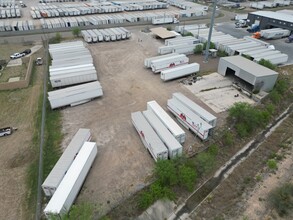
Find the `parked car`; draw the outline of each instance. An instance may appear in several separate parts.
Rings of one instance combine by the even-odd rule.
[[[31,49],[27,49],[22,52],[20,53],[24,53],[26,55],[31,53]]]
[[[11,59],[15,59],[20,58],[26,55],[27,54],[21,53],[15,53],[10,56]]]
[[[6,127],[4,128],[0,128],[0,137],[4,136],[11,135],[13,130],[11,127]]]

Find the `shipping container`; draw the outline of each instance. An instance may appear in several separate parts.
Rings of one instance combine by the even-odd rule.
[[[68,170],[74,159],[85,142],[91,140],[91,136],[90,129],[80,128],[73,137],[72,139],[61,156],[48,175],[42,185],[42,188],[46,196],[51,197],[55,192],[60,183]]]
[[[178,157],[182,155],[182,146],[175,138],[160,120],[155,114],[152,110],[145,110],[147,111],[143,111],[143,114],[147,120],[154,130],[158,135],[168,149],[168,154],[170,159],[173,159]]]
[[[109,30],[116,35],[116,40],[121,40],[122,38],[122,34],[114,28],[110,28],[106,30]]]
[[[95,32],[91,30],[87,30],[87,33],[91,36],[93,44],[94,42],[95,44],[98,40],[98,37]]]
[[[119,29],[120,29],[126,33],[126,38],[130,38],[131,36],[131,32],[126,29],[123,27],[119,27]]]
[[[178,54],[180,55],[169,57],[167,57],[156,60],[151,61],[151,68],[154,73],[158,73],[165,69],[172,68],[176,66],[187,64],[189,62],[189,58],[185,55],[183,54]]]
[[[215,126],[216,128],[217,119],[218,118],[200,106],[184,95],[181,93],[177,92],[172,94],[172,98],[177,100],[183,104],[193,112],[209,124],[214,128]]]
[[[109,33],[104,30],[106,29],[99,29],[99,31],[103,34],[104,40],[105,41],[110,41],[111,39],[111,37]]]
[[[160,73],[161,78],[163,81],[167,81],[182,77],[190,75],[194,73],[200,72],[199,71],[200,65],[197,63],[190,63],[192,64],[188,64],[180,66],[165,70],[161,71],[161,75]]]
[[[288,55],[286,54],[280,53],[282,54],[278,54],[270,55],[265,57],[254,59],[255,62],[259,62],[262,59],[270,61],[271,63],[277,65],[281,64],[285,64],[288,60]]]
[[[83,30],[82,29],[81,34],[85,42],[90,43],[92,42],[92,38],[90,34],[85,30]]]
[[[76,156],[70,167],[47,205],[44,210],[46,217],[49,218],[52,216],[59,217],[59,218],[63,215],[68,213],[72,205],[80,191],[85,180],[96,157],[97,153],[97,146],[95,142],[85,142]]]
[[[138,133],[144,145],[148,150],[152,156],[155,161],[159,160],[164,160],[168,159],[168,151],[165,145],[164,144],[155,132],[151,126],[141,112],[133,112],[135,113],[131,113],[131,116],[132,122]]]
[[[175,115],[179,122],[184,125],[184,126],[190,130],[202,140],[206,140],[208,137],[209,132],[212,127],[211,125],[206,122],[193,112],[187,107],[183,104],[175,99],[169,99],[167,102],[167,108]]]
[[[167,128],[179,143],[183,144],[185,141],[185,133],[183,130],[166,112],[156,101],[151,101],[147,102],[147,108],[148,110],[152,110],[155,114]]]
[[[99,30],[95,29],[91,30],[96,34],[99,42],[102,42],[104,40],[104,36],[103,35]]]

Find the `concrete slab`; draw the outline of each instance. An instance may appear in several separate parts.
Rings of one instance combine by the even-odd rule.
[[[246,96],[233,87],[232,86],[232,80],[217,73],[211,73],[213,74],[203,76],[202,79],[191,85],[185,85],[185,87],[198,97],[214,111],[218,113],[225,111],[237,102],[244,102],[254,104],[255,102],[251,99]],[[237,95],[237,97],[234,96]]]
[[[162,201],[163,200],[159,200],[156,202],[143,213],[136,219],[139,220],[150,220],[167,219],[174,212],[175,204],[173,201],[166,200]]]
[[[20,80],[20,77],[11,77],[13,78],[9,78],[8,82],[16,82]]]
[[[8,62],[7,67],[17,66],[22,65],[22,60],[20,57],[19,59],[11,60]]]

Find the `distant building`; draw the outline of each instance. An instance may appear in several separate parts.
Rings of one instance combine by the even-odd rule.
[[[224,76],[230,76],[235,77],[235,81],[237,82],[250,91],[257,90],[262,90],[268,92],[272,90],[276,82],[278,76],[277,72],[263,66],[248,59],[241,56],[231,56],[229,57],[222,57],[219,62],[218,69],[218,73]]]
[[[280,11],[278,12],[266,11],[262,11],[250,12],[248,15],[248,23],[251,27],[252,24],[259,24],[260,29],[278,28],[282,28],[287,29],[293,31],[293,15],[289,12],[293,10],[287,10],[284,12]]]

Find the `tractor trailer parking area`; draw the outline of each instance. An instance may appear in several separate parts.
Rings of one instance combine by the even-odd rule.
[[[131,113],[147,109],[147,102],[154,100],[158,102],[162,107],[186,133],[186,139],[183,145],[183,152],[187,153],[192,144],[196,151],[202,147],[202,141],[181,125],[167,108],[167,100],[171,97],[174,92],[180,92],[187,95],[195,100],[197,98],[177,80],[170,81],[165,84],[160,78],[160,74],[155,74],[144,67],[144,59],[158,55],[156,49],[164,43],[154,38],[149,34],[145,33],[133,28],[130,40],[126,41],[91,44],[87,46],[91,52],[100,82],[103,86],[103,90],[104,94],[102,98],[82,105],[62,109],[62,118],[64,137],[63,146],[67,146],[69,140],[78,128],[85,127],[91,129],[92,141],[97,143],[99,153],[90,173],[86,180],[79,196],[77,202],[87,201],[97,205],[102,214],[119,204],[125,198],[131,195],[149,183],[154,165],[154,161],[152,157],[143,145],[137,132],[131,121]],[[206,105],[198,100],[198,104],[212,112]]]

